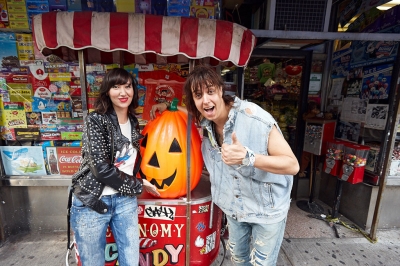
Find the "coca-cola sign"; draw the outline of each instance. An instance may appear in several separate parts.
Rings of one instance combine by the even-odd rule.
[[[65,175],[72,175],[76,172],[77,172],[82,161],[81,151],[81,147],[57,147],[57,153],[58,163],[60,174]]]
[[[82,156],[75,156],[71,157],[67,156],[60,156],[59,161],[61,163],[81,163],[82,161]]]

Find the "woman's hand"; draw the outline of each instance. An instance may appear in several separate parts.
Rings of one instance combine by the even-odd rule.
[[[151,120],[155,119],[156,118],[156,114],[157,110],[160,114],[163,112],[167,109],[167,104],[165,103],[161,103],[153,105],[150,112],[150,116]]]
[[[158,196],[159,198],[160,194],[156,187],[150,183],[147,179],[143,179],[143,186],[146,191],[147,192],[152,195],[154,196]]]

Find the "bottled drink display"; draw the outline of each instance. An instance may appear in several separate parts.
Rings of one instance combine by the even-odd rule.
[[[49,158],[49,162],[50,170],[51,174],[59,174],[57,163],[57,159],[54,154],[54,152],[52,149],[50,152]]]

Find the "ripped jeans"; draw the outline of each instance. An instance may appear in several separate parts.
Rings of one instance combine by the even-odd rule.
[[[71,227],[74,232],[74,236],[81,262],[83,266],[104,266],[106,262],[114,260],[117,255],[120,266],[137,266],[139,262],[139,237],[137,205],[137,198],[123,196],[118,193],[117,194],[102,196],[102,200],[109,206],[107,213],[101,214],[84,205],[77,197],[73,196],[71,211]],[[118,253],[112,252],[105,252],[106,244],[106,232],[108,225],[110,225],[116,244]]]
[[[229,237],[227,248],[231,253],[231,259],[236,265],[245,266],[256,265],[271,266],[276,265],[281,244],[282,244],[287,218],[275,224],[262,224],[239,222],[231,217],[227,216],[228,223]]]

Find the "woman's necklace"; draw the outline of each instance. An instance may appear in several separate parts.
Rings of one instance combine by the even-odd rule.
[[[212,126],[213,128],[215,138],[219,146],[222,146],[223,142],[223,135],[218,133],[216,128],[216,124],[213,122]]]

